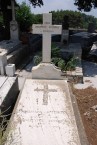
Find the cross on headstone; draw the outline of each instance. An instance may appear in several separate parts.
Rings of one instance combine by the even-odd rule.
[[[16,20],[15,19],[15,9],[16,9],[15,5],[15,1],[13,0],[11,0],[11,7],[9,6],[6,8],[11,9],[12,9],[12,21],[10,23],[10,36],[12,41],[15,41],[13,40],[18,41],[19,41],[19,37],[18,24]]]
[[[43,24],[33,24],[33,34],[42,34],[43,36],[42,42],[43,41],[42,60],[43,63],[50,63],[51,61],[51,35],[53,34],[57,34],[55,35],[60,34],[61,34],[62,30],[62,26],[60,25],[52,25],[52,14],[51,13],[47,14],[43,14]]]
[[[15,9],[17,9],[17,7],[15,7],[14,0],[11,0],[11,6],[6,7],[9,9],[12,9],[12,20],[15,20]]]
[[[44,89],[38,89],[38,88],[34,90],[37,91],[43,91],[44,92],[43,97],[43,105],[47,105],[48,103],[48,93],[51,92],[58,92],[54,89],[49,89],[47,84],[45,84],[44,87]]]

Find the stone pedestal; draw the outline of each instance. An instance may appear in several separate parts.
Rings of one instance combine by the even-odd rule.
[[[11,40],[19,40],[19,36],[18,25],[17,21],[14,20],[10,22],[10,30]]]
[[[1,53],[0,54],[0,74],[3,75],[5,74],[5,67],[7,64],[7,58],[5,53],[3,52]]]
[[[14,76],[15,72],[15,64],[8,64],[6,67],[6,75],[12,77]]]
[[[39,65],[32,68],[32,78],[35,79],[50,79],[54,80],[63,79],[61,75],[61,70],[60,70],[57,68],[56,68],[54,64],[48,63],[40,63]]]

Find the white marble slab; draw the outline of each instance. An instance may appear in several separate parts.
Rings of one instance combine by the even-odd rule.
[[[10,131],[7,140],[6,145],[81,145],[77,128],[76,122],[72,105],[70,96],[67,82],[63,80],[32,80],[28,79],[25,83],[23,90],[18,100],[13,113],[11,120],[10,127]]]
[[[5,77],[1,77],[0,75],[0,90],[1,88],[6,80],[7,80],[7,77],[3,76]]]
[[[14,82],[15,84],[16,78],[17,77],[0,77],[0,106],[4,100],[5,99],[13,84]],[[14,97],[14,94],[13,95]]]

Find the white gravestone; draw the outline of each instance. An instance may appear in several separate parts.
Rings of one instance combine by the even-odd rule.
[[[41,43],[43,43],[42,58],[42,62],[45,63],[50,63],[51,61],[51,35],[53,34],[57,34],[55,35],[60,34],[61,34],[62,30],[62,26],[60,25],[52,25],[52,14],[50,13],[48,14],[43,14],[43,24],[33,24],[33,34],[42,34],[43,36],[43,40],[42,38],[43,42]]]
[[[61,74],[61,70],[57,69],[52,63],[51,65],[51,35],[54,34],[61,34],[62,32],[62,26],[60,25],[52,25],[52,14],[50,13],[48,14],[43,14],[43,24],[33,24],[33,34],[42,34],[43,36],[43,40],[42,44],[43,42],[42,51],[42,63],[41,63],[37,66],[32,68],[32,78],[35,79],[62,79]]]
[[[19,40],[19,36],[18,25],[17,21],[15,19],[15,11],[14,0],[11,0],[12,10],[12,21],[10,23],[10,30],[11,40],[17,40],[18,41]]]

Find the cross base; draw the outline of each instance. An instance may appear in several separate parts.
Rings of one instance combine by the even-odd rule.
[[[61,70],[57,68],[54,64],[48,63],[40,63],[39,65],[32,68],[32,78],[35,79],[46,79],[50,80],[48,79],[55,80],[60,80],[64,79],[61,75]]]

